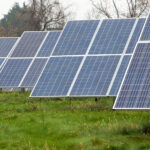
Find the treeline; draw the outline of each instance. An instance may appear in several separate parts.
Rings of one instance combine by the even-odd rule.
[[[24,2],[23,6],[21,6],[17,3],[15,3],[13,7],[9,10],[8,14],[4,15],[4,16],[0,21],[0,36],[20,36],[23,32],[24,31],[35,31],[54,30],[61,30],[70,14],[65,12],[67,8],[65,8],[60,4],[58,0],[52,1],[54,2],[47,0],[30,0],[28,5],[27,6]]]

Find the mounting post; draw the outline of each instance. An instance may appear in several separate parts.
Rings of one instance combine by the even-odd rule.
[[[98,102],[99,98],[97,96],[95,99],[95,102]]]
[[[21,93],[25,93],[25,88],[21,88]]]

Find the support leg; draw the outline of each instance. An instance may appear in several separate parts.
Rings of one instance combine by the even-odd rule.
[[[95,99],[95,102],[99,101],[98,100],[97,96]]]
[[[21,88],[21,93],[25,93],[25,88]]]

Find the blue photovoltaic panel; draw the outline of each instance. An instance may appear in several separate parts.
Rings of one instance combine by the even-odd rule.
[[[31,97],[52,97],[67,96],[67,93],[75,76],[81,62],[83,57],[51,57],[47,64],[45,69],[40,78],[31,95]]]
[[[125,49],[126,44],[131,32],[135,22],[135,19],[113,19],[115,20],[110,19],[109,20],[105,20],[103,21],[101,26],[98,32],[90,50],[89,54],[119,54],[123,53],[124,47]]]
[[[116,96],[120,87],[122,81],[125,74],[125,72],[129,64],[129,63],[131,56],[129,55],[125,56],[124,57],[121,64],[118,72],[114,81],[113,85],[109,94],[109,97],[111,95],[112,96]]]
[[[142,34],[141,39],[142,41],[149,40],[150,40],[150,13],[146,22],[146,24],[144,28],[144,30]]]
[[[13,52],[11,56],[12,57],[34,57],[43,40],[44,40],[45,35],[46,37],[47,32],[36,32],[32,31],[34,32],[24,32],[24,33],[16,47]]]
[[[0,61],[0,74],[7,61],[7,59],[6,58],[2,58]]]
[[[2,70],[0,74],[0,87],[18,87],[19,84],[27,69],[31,62],[31,59],[9,59]]]
[[[37,56],[40,57],[49,57],[50,56],[53,49],[58,39],[61,32],[59,31],[52,31],[54,32],[49,32],[49,33],[46,39],[39,52]]]
[[[114,109],[150,109],[150,43],[139,43],[137,47],[132,59],[131,63],[124,81],[118,96],[115,103]]]
[[[142,18],[140,18],[138,22],[132,37],[131,39],[128,47],[126,53],[133,53],[135,46],[138,40],[143,27],[146,19]]]
[[[0,68],[4,60],[3,58],[0,58]]]
[[[108,89],[113,76],[116,68],[118,64],[120,57],[121,56],[88,56],[85,61],[83,66],[75,83],[72,90],[70,95],[73,96],[97,96],[106,95]]]
[[[40,75],[42,71],[44,66],[46,63],[47,59],[35,59],[29,70],[24,79],[21,85],[21,87],[34,87],[34,86]]]
[[[92,20],[88,21],[89,20],[85,21],[69,21],[64,29],[64,30],[60,38],[59,42],[58,42],[54,51],[53,55],[76,55],[85,54],[87,50],[93,36],[99,23],[99,21],[97,20]]]
[[[7,57],[12,48],[16,42],[18,38],[0,38],[0,57]]]

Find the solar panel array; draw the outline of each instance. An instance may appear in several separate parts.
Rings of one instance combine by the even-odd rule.
[[[86,96],[106,96],[110,94],[116,95],[128,65],[131,55],[126,55],[126,53],[128,46],[133,47],[138,39],[140,32],[144,23],[145,19],[115,19],[117,20],[90,21],[91,26],[89,26],[89,21],[72,21],[67,24],[60,36],[59,40],[53,50],[52,55],[49,60],[37,83],[32,92],[31,97],[47,97]],[[61,59],[63,65],[70,56],[69,60],[77,57],[77,54],[79,58],[84,57],[80,63],[76,62],[76,70],[72,75],[68,70],[68,78],[64,78],[63,74],[58,71],[51,72],[52,68],[57,68],[55,64],[51,65],[51,61],[55,59]],[[85,47],[81,43],[81,37],[87,37],[84,39],[90,39]],[[108,94],[109,87],[114,77],[114,81],[112,84],[112,89]],[[135,34],[137,28],[141,28],[139,32]],[[67,84],[67,80],[68,81],[72,81],[72,83]],[[93,25],[94,29],[90,30],[89,29]],[[62,68],[60,64],[58,64],[58,68]],[[63,85],[65,86],[65,82],[68,86],[64,88]],[[70,80],[70,76],[75,77]],[[82,25],[85,26],[83,31]],[[132,43],[129,45],[131,39]],[[57,77],[57,74],[61,76]],[[64,84],[58,84],[62,82]],[[127,60],[127,63],[124,61]],[[86,35],[90,35],[89,37]],[[111,45],[113,42],[113,46]]]
[[[150,43],[139,43],[137,47],[134,54],[131,64],[129,68],[124,82],[118,97],[115,104],[114,108],[117,109],[143,109],[150,108]]]
[[[146,22],[142,32],[141,35],[140,40],[142,41],[137,42],[131,61],[129,65],[123,81],[120,88],[117,98],[113,107],[115,109],[150,109],[150,40],[150,15],[149,15]]]
[[[18,43],[16,45],[13,50],[11,57],[7,58],[7,60],[2,68],[0,75],[0,87],[33,87],[43,68],[47,60],[45,57],[41,57],[37,59],[36,60],[37,54],[43,47],[40,47],[46,45],[47,47],[47,52],[51,53],[52,46],[51,44],[55,45],[57,38],[58,32],[53,33],[54,38],[54,40],[52,36],[45,36],[47,35],[51,33],[52,32],[24,32]],[[52,41],[48,46],[47,42],[48,40],[50,41],[49,37]],[[57,34],[56,36],[54,35]]]
[[[23,34],[14,48],[12,43],[16,43],[17,38],[7,39],[9,43],[8,46],[5,38],[0,38],[0,57],[7,57],[11,50],[11,55],[1,70],[0,77],[0,87],[34,87],[30,97],[64,97],[71,96],[69,97],[100,96],[113,96],[118,95],[114,105],[114,109],[149,109],[150,107],[150,48],[150,16],[146,19],[142,18],[138,19],[109,19],[101,20],[69,21],[62,32],[58,31],[50,32],[24,32]],[[0,65],[4,63],[4,58],[0,58]]]

